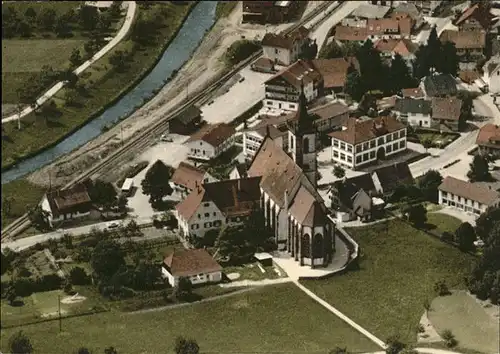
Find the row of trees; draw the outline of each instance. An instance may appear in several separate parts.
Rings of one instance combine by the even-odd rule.
[[[18,331],[9,338],[9,348],[11,353],[20,354],[32,354],[34,351],[33,345],[29,337],[22,331]],[[200,350],[199,346],[195,340],[186,338],[182,336],[176,337],[174,349],[176,354],[198,354]],[[111,346],[104,349],[104,354],[118,354],[117,348]],[[80,347],[76,352],[76,354],[92,354],[92,351],[85,347]]]
[[[12,38],[18,36],[25,38],[33,36],[35,32],[55,33],[57,37],[63,38],[72,37],[76,26],[85,31],[90,32],[95,31],[103,33],[109,31],[113,21],[117,19],[121,13],[121,2],[114,1],[109,10],[102,15],[97,7],[89,6],[81,6],[79,10],[71,9],[60,15],[56,11],[54,7],[43,7],[37,12],[34,7],[29,6],[23,14],[18,13],[14,6],[7,6],[2,12],[2,38]]]

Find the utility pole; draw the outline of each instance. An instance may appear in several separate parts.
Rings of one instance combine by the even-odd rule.
[[[58,295],[58,309],[59,325],[59,331],[62,332],[62,325],[61,308],[61,302],[60,295]]]
[[[188,101],[189,97],[189,83],[187,83],[186,86],[186,101]]]
[[[121,139],[122,147],[124,145],[123,132],[123,126],[120,126],[121,134]]]

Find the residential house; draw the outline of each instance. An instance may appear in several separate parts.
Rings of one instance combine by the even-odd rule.
[[[170,181],[173,186],[173,189],[181,193],[186,195],[195,189],[197,184],[200,184],[217,182],[218,180],[207,172],[186,162],[182,161],[171,177]]]
[[[432,112],[431,101],[419,99],[407,98],[403,98],[396,101],[395,111],[400,119],[405,123],[415,127],[426,128],[431,128],[431,114]]]
[[[443,98],[433,97],[431,103],[432,114],[431,119],[431,128],[441,131],[447,131],[458,132],[460,127],[460,120],[462,113],[462,107],[463,103],[460,99],[453,97]]]
[[[304,91],[307,102],[311,102],[319,96],[323,94],[323,79],[321,75],[311,62],[299,60],[293,64],[272,77],[265,82],[265,93],[264,106],[269,108],[280,109],[291,111],[296,111],[298,107],[298,100],[302,84],[304,87]]]
[[[286,22],[291,20],[298,15],[303,7],[303,4],[299,1],[261,1],[254,0],[250,1],[242,1],[242,22],[245,23],[274,24]]]
[[[421,16],[420,12],[414,3],[408,2],[404,2],[399,4],[391,11],[390,16],[392,18],[396,18],[396,19],[408,17],[412,19],[416,25],[416,27],[418,27],[420,22],[421,22]]]
[[[486,1],[482,2],[482,1],[473,5],[463,12],[457,16],[454,22],[454,25],[457,26],[460,31],[475,31],[479,30],[484,32],[488,32],[495,21],[495,16],[490,12],[491,8],[490,4]]]
[[[442,1],[440,0],[425,0],[421,1],[407,1],[416,5],[420,12],[423,16],[432,16],[437,8],[441,5]]]
[[[252,211],[258,208],[261,195],[259,187],[260,177],[253,177],[235,180],[227,180],[211,183],[207,183],[202,185],[197,184],[195,189],[182,201],[176,205],[176,215],[181,233],[184,237],[191,238],[202,238],[208,230],[218,229],[226,225],[238,225],[248,218]]]
[[[229,179],[233,179],[234,180],[246,178],[248,177],[248,174],[247,174],[249,166],[245,163],[239,163],[235,166],[234,166],[229,175]]]
[[[337,218],[341,221],[355,220],[366,221],[372,221],[374,208],[372,196],[376,193],[374,182],[370,174],[364,174],[358,176],[337,181],[334,182],[330,190],[332,203],[332,209],[336,210]]]
[[[406,17],[398,19],[392,18],[370,19],[367,20],[367,33],[371,40],[383,39],[409,39],[411,35],[412,29],[412,22],[411,18]]]
[[[492,95],[496,96],[500,95],[500,55],[496,55],[498,56],[493,57],[484,65],[483,70],[483,80],[488,86],[488,90]]]
[[[234,145],[234,138],[235,128],[229,125],[221,123],[216,125],[207,125],[190,137],[184,144],[189,148],[188,157],[203,160],[209,160],[217,157],[221,154],[226,151]]]
[[[262,40],[263,56],[268,59],[277,64],[288,66],[297,61],[299,58],[305,45],[309,43],[309,30],[303,26],[286,35],[275,33],[266,33]]]
[[[388,14],[390,10],[390,6],[383,6],[366,3],[363,3],[357,7],[353,12],[348,16],[352,18],[369,19],[379,19],[383,18]]]
[[[90,215],[92,204],[87,188],[84,184],[77,184],[69,189],[50,191],[44,195],[41,202],[41,208],[48,213],[48,222],[53,227],[55,223],[67,220],[82,218]]]
[[[479,148],[479,152],[485,154],[490,154],[496,156],[500,156],[500,127],[497,125],[491,124],[487,124],[481,128],[477,137],[476,142]]]
[[[450,30],[444,30],[440,36],[440,41],[444,43],[446,42],[450,42],[454,43],[457,50],[457,54],[461,62],[475,62],[484,57],[484,51],[486,43],[486,34],[479,30],[456,31]]]
[[[210,283],[217,283],[222,281],[222,268],[205,249],[187,249],[183,250],[176,250],[166,257],[163,262],[161,271],[163,276],[168,280],[169,284],[173,287],[177,286],[180,278],[187,278],[194,285]]]
[[[277,127],[264,121],[253,128],[249,128],[243,132],[243,152],[244,156],[248,159],[252,158],[256,153],[267,135],[271,136],[279,146],[283,147],[283,140],[287,140],[287,132],[280,131]]]
[[[345,58],[323,59],[314,59],[312,62],[314,66],[323,78],[324,93],[329,94],[336,93],[334,94],[342,93],[345,85],[348,74],[353,71],[359,71],[359,63],[355,57],[347,57]]]
[[[268,73],[272,73],[273,74],[276,72],[275,65],[274,61],[270,59],[263,57],[261,57],[251,64],[251,69],[258,72]]]
[[[333,36],[335,41],[339,42],[340,44],[348,42],[356,42],[360,44],[364,43],[369,37],[367,27],[352,27],[340,25],[336,25]]]
[[[439,204],[456,208],[477,215],[477,216],[485,212],[488,207],[494,207],[500,205],[500,193],[487,186],[475,183],[472,183],[448,176],[446,177],[438,188],[439,194]]]
[[[321,197],[316,190],[317,167],[316,158],[316,132],[307,111],[305,94],[301,92],[299,100],[299,110],[300,114],[297,124],[290,128],[289,135],[288,154],[274,142],[272,138],[267,136],[251,163],[248,173],[250,177],[260,176],[261,204],[267,226],[274,232],[278,249],[287,251],[301,265],[308,265],[312,267],[329,265],[335,251],[335,223],[330,217]]]
[[[376,192],[381,195],[389,195],[395,191],[399,186],[404,185],[410,185],[414,184],[414,179],[407,163],[404,162],[397,163],[379,168],[372,172],[371,177],[373,181]]]
[[[430,75],[423,78],[420,87],[424,92],[427,97],[441,97],[454,96],[458,93],[457,87],[457,83],[453,76],[449,74],[433,74],[435,75]]]
[[[346,27],[365,28],[366,28],[367,24],[367,19],[363,18],[357,18],[347,17],[343,19],[342,20],[340,24],[341,25]]]
[[[420,87],[415,87],[417,88],[406,88],[401,90],[401,94],[403,98],[423,99],[424,97],[425,99],[425,95],[424,93]]]
[[[358,122],[354,117],[347,120],[347,126],[341,131],[332,132],[328,135],[332,138],[332,160],[354,170],[365,165],[381,160],[406,150],[406,126],[395,118],[391,117],[381,117],[377,118]]]
[[[201,110],[197,107],[191,104],[190,106],[177,115],[167,122],[168,126],[167,131],[170,133],[181,134],[185,135],[197,130],[200,126],[201,122]]]
[[[407,39],[381,39],[375,42],[374,47],[376,49],[381,53],[381,56],[387,60],[392,60],[398,53],[406,61],[409,68],[413,67],[412,66],[412,62],[415,58],[415,53],[418,48],[411,40]]]

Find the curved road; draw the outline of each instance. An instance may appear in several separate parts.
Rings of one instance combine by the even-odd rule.
[[[95,61],[101,58],[119,43],[127,34],[131,27],[136,9],[136,1],[127,1],[123,3],[127,8],[126,18],[121,28],[115,37],[92,57],[73,71],[76,75],[80,75],[85,70]],[[54,96],[60,89],[64,87],[65,83],[62,81],[56,84],[41,96],[36,102],[38,107]],[[24,117],[35,110],[30,106],[23,110],[20,114],[14,114],[8,117],[2,119],[2,123],[13,121]]]

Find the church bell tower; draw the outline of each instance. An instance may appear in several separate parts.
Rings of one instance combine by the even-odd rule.
[[[303,83],[301,83],[301,91],[299,96],[298,107],[293,124],[289,125],[288,136],[288,141],[289,153],[295,162],[302,170],[314,186],[316,186],[317,171],[316,150],[316,129],[313,123],[312,117],[308,114],[307,107],[307,101],[305,96]]]

